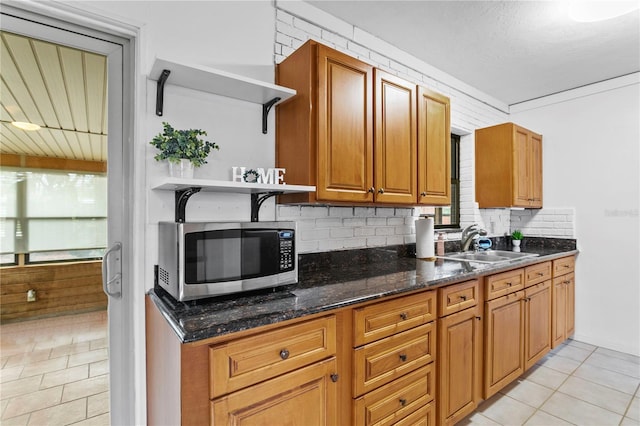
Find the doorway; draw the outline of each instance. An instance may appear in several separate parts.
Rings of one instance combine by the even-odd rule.
[[[135,397],[132,296],[130,283],[131,265],[127,260],[131,255],[132,238],[131,234],[132,212],[128,210],[132,173],[133,148],[124,142],[131,140],[132,118],[129,110],[133,104],[132,90],[133,72],[130,41],[86,27],[9,6],[1,5],[3,31],[22,37],[58,45],[64,48],[106,58],[105,69],[108,81],[103,90],[108,102],[105,124],[108,139],[102,152],[108,158],[106,180],[107,203],[105,247],[119,247],[109,259],[107,272],[110,283],[106,289],[113,295],[107,300],[107,330],[106,347],[98,348],[100,342],[94,342],[94,350],[108,350],[108,366],[102,365],[103,369],[110,372],[108,381],[110,422],[114,424],[135,424]],[[41,127],[52,127],[52,132],[60,134],[70,148],[75,145],[83,152],[100,153],[99,143],[92,131],[85,131],[84,136],[74,136],[72,131],[85,130],[77,125],[70,130],[52,124],[41,116],[47,114],[36,108],[41,117]],[[89,101],[100,91],[95,87],[88,87],[85,81],[84,98]],[[59,117],[61,113],[56,111],[60,98],[55,98],[52,117]],[[98,215],[91,218],[94,228],[98,232],[100,219]],[[34,115],[34,111],[22,112],[28,122]],[[80,158],[66,159],[69,164],[75,161],[97,161]],[[29,155],[20,155],[20,161],[27,163]],[[81,95],[68,92],[68,96],[82,99]],[[64,230],[62,236],[70,232],[62,225],[57,230]],[[83,68],[90,68],[93,64],[84,61]],[[38,70],[44,72],[46,67],[37,63]],[[91,322],[97,319],[85,317],[80,320]],[[3,121],[14,114],[3,114]],[[92,148],[81,144],[83,138]],[[45,84],[43,90],[55,90]],[[36,88],[29,86],[28,91],[35,92]],[[87,121],[91,120],[91,113],[87,113]],[[3,402],[3,411],[8,405]],[[63,147],[58,146],[60,151],[64,151]]]

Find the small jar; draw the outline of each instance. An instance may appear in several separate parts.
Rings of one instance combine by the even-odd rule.
[[[445,234],[441,232],[438,235],[436,246],[436,255],[441,256],[445,255]]]

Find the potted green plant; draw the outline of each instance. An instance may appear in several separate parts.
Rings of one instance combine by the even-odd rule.
[[[154,157],[157,161],[167,160],[169,165],[170,175],[188,178],[193,178],[194,167],[199,167],[207,163],[206,159],[212,149],[218,150],[219,146],[216,143],[202,140],[199,136],[206,136],[207,132],[200,129],[176,130],[169,123],[163,122],[163,132],[155,136],[150,143],[161,152]]]
[[[523,233],[519,230],[514,230],[511,235],[512,239],[512,243],[514,247],[514,249],[517,248],[519,250],[521,242],[523,238]]]

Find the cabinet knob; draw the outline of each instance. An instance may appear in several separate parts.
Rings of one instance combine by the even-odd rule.
[[[405,362],[407,359],[407,355],[405,354],[400,354],[399,357],[401,361]]]
[[[406,399],[402,398],[399,399],[400,404],[404,407],[406,405],[407,401]]]
[[[338,381],[339,377],[339,375],[335,373],[334,373],[330,375],[330,378],[334,383]]]
[[[403,312],[404,313],[400,313],[400,318],[403,320],[407,320],[408,317],[407,314]]]
[[[289,352],[287,349],[282,349],[279,354],[282,360],[286,360],[289,356],[290,353]]]
[[[380,188],[378,191],[378,193],[383,194],[384,194],[384,188]]]
[[[375,189],[376,188],[372,187],[368,189],[368,192],[373,194],[374,192],[375,194]]]
[[[422,197],[426,197],[427,195],[427,193],[425,192],[421,192],[420,195]]]

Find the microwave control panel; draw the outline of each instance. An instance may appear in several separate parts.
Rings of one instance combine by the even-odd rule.
[[[294,269],[294,230],[279,230],[280,252],[280,270],[285,271]]]

